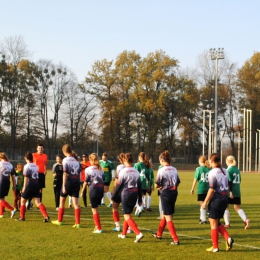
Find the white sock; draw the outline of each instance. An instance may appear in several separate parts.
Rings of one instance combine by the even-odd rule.
[[[120,227],[120,222],[115,222],[116,227]]]
[[[105,193],[109,201],[109,203],[112,203],[111,198],[111,193],[108,191],[109,192]]]
[[[142,198],[143,206],[145,209],[146,205],[146,197],[144,196]]]
[[[161,199],[159,197],[159,210],[160,216],[162,219],[162,210]]]
[[[200,212],[200,217],[201,221],[205,222],[206,220],[206,209],[202,209],[201,207]]]
[[[101,201],[101,204],[104,204],[104,195]]]
[[[150,208],[151,204],[151,198],[152,200],[151,196],[147,196],[147,208]]]
[[[223,218],[224,217],[225,224],[228,225],[230,224],[229,220],[230,214],[229,210],[225,210],[224,214]]]
[[[247,218],[244,211],[242,210],[244,209],[239,209],[241,210],[237,210],[239,211],[237,212],[243,221],[244,223]]]
[[[69,201],[68,199],[69,206],[72,205],[72,198],[73,197],[69,196]]]

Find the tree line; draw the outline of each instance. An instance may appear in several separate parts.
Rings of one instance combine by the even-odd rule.
[[[42,59],[34,63],[29,58],[30,54],[22,36],[6,38],[1,44],[0,83],[0,149],[10,148],[9,156],[14,157],[17,148],[32,149],[40,142],[44,144],[47,150],[54,151],[61,148],[64,143],[69,143],[77,150],[92,152],[97,143],[99,152],[107,151],[113,159],[121,152],[132,151],[135,155],[144,150],[155,162],[159,153],[167,148],[174,158],[182,158],[186,162],[194,163],[202,152],[202,119],[203,110],[214,110],[214,88],[215,64],[210,59],[209,52],[205,51],[199,55],[195,69],[181,69],[178,60],[168,55],[161,49],[148,54],[144,57],[134,51],[124,51],[110,61],[106,59],[94,62],[90,71],[86,72],[86,82],[78,82],[76,75],[64,64],[55,64],[51,61]],[[237,149],[236,144],[238,133],[243,134],[243,122],[240,116],[242,108],[253,109],[253,130],[260,127],[259,117],[260,109],[258,93],[260,89],[260,53],[257,52],[240,68],[227,57],[219,62],[218,85],[218,151],[223,136],[227,137],[231,143],[227,153],[236,155]],[[207,114],[205,132],[207,141],[209,137],[208,127],[209,119]]]

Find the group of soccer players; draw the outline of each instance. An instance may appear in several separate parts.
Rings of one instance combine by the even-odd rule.
[[[134,164],[131,153],[120,154],[118,158],[120,163],[115,171],[113,163],[108,160],[106,152],[102,156],[102,160],[98,161],[98,157],[94,152],[80,162],[77,155],[72,149],[70,145],[66,144],[61,148],[65,158],[61,156],[56,157],[57,162],[53,167],[55,201],[58,212],[58,219],[51,222],[61,227],[65,210],[65,202],[68,195],[72,197],[75,214],[75,228],[80,228],[80,215],[79,196],[83,197],[84,205],[87,206],[86,190],[89,186],[89,195],[95,228],[93,233],[99,234],[103,232],[99,215],[98,206],[104,204],[104,196],[108,197],[109,203],[108,207],[112,207],[113,217],[116,226],[113,231],[121,231],[118,207],[121,202],[124,218],[122,232],[117,237],[124,239],[130,228],[136,235],[135,243],[139,241],[144,237],[132,217],[133,209],[142,210],[145,203],[150,212],[151,194],[154,187],[154,177],[150,162],[146,154],[141,152],[138,157],[138,163]],[[245,229],[249,228],[249,221],[244,212],[240,207],[241,201],[240,186],[241,176],[233,156],[228,156],[226,160],[229,169],[222,168],[219,155],[215,153],[210,156],[209,163],[203,155],[199,159],[200,166],[196,169],[192,186],[191,193],[193,194],[196,183],[198,182],[198,200],[200,204],[200,224],[206,224],[206,207],[208,203],[208,216],[211,228],[212,247],[208,248],[207,251],[218,252],[218,232],[225,238],[227,252],[231,249],[234,241],[229,235],[226,228],[230,227],[228,205],[232,203],[245,224]],[[180,244],[172,218],[175,208],[180,180],[176,169],[171,165],[171,157],[168,151],[164,151],[159,157],[160,165],[155,182],[155,186],[159,191],[162,213],[157,233],[152,234],[154,238],[161,239],[166,225],[172,237],[171,244],[176,245]],[[24,157],[26,164],[23,169],[24,181],[21,193],[20,216],[17,221],[25,221],[26,201],[33,198],[44,218],[43,222],[49,222],[49,217],[45,207],[42,202],[42,190],[45,186],[45,176],[47,172],[48,157],[43,153],[43,145],[39,144],[36,153],[27,152]],[[14,191],[16,185],[14,168],[10,163],[5,153],[0,152],[0,218],[3,217],[3,208],[8,208],[11,212],[11,218],[15,215],[17,209],[8,204],[5,200],[9,190],[11,177]],[[111,180],[115,180],[114,189],[111,196],[109,188]],[[225,225],[220,224],[220,220],[224,215]],[[148,199],[145,201],[145,196],[148,191]],[[82,190],[80,194],[80,184],[82,184]]]

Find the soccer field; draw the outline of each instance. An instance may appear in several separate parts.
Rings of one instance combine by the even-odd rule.
[[[0,235],[1,259],[71,259],[143,259],[214,259],[259,259],[260,249],[260,230],[259,217],[260,213],[259,204],[260,199],[259,192],[260,174],[252,173],[242,173],[241,191],[242,195],[242,208],[251,221],[250,230],[244,230],[244,224],[234,209],[230,207],[230,222],[231,226],[228,231],[235,241],[231,251],[226,252],[224,238],[220,237],[220,252],[216,253],[206,252],[206,248],[211,247],[210,232],[210,224],[198,225],[199,215],[199,205],[196,194],[190,195],[194,172],[190,171],[179,171],[181,182],[179,189],[179,194],[176,204],[176,212],[174,216],[174,222],[180,241],[180,246],[170,245],[171,238],[166,227],[162,240],[156,240],[150,234],[157,230],[159,222],[158,200],[157,191],[153,191],[152,206],[152,212],[144,212],[140,218],[134,217],[144,236],[140,243],[134,243],[135,235],[130,233],[125,239],[119,239],[116,233],[112,232],[114,225],[112,215],[112,209],[105,206],[99,207],[103,234],[92,234],[94,224],[90,207],[81,208],[81,229],[72,228],[74,221],[74,210],[66,208],[63,222],[64,226],[57,226],[50,223],[42,223],[43,217],[36,207],[26,212],[26,222],[18,222],[10,218],[10,211],[5,212],[4,218],[0,219],[1,231]],[[47,185],[43,193],[43,200],[51,220],[57,220],[57,211],[55,211],[54,197],[52,184],[53,178],[49,170],[46,179]],[[6,200],[13,205],[13,196],[11,190]],[[121,223],[123,223],[123,215],[120,213]],[[19,217],[19,212],[17,212],[15,218]],[[80,204],[84,205],[81,199]]]

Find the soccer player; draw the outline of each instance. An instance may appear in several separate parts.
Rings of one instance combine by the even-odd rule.
[[[40,201],[42,201],[42,196],[43,188],[45,188],[45,176],[47,173],[48,156],[44,153],[44,145],[42,144],[38,144],[36,150],[37,148],[37,152],[35,153],[33,153],[33,162],[37,165],[38,169],[39,177],[40,197]],[[30,206],[30,203],[29,204]]]
[[[104,196],[105,196],[105,194],[109,201],[109,205],[106,207],[112,207],[111,192],[110,194],[109,188],[111,181],[114,180],[115,176],[114,171],[115,168],[113,164],[110,160],[106,159],[108,158],[107,153],[103,153],[102,156],[102,160],[99,161],[100,164],[102,169],[103,169],[105,178],[104,183]],[[104,200],[105,202],[105,197],[101,200],[101,205],[105,205]]]
[[[138,156],[138,163],[135,164],[134,167],[140,174],[140,178],[142,185],[142,196],[143,208],[146,208],[146,203],[145,198],[147,190],[147,189],[150,185],[150,180],[148,174],[148,170],[150,167],[149,159],[148,158],[144,152],[141,152]]]
[[[53,186],[54,184],[54,193],[55,199],[56,211],[58,211],[59,210],[60,194],[62,186],[63,174],[63,166],[62,164],[63,156],[59,154],[60,155],[56,155],[56,162],[53,166],[52,168],[52,172],[54,179]]]
[[[9,161],[8,157],[7,156],[4,152],[0,152],[0,218],[3,218],[4,208],[8,208],[11,212],[11,217],[12,219],[16,212],[16,209],[12,207],[9,203],[5,201],[5,197],[8,195],[10,186],[10,177],[12,178],[12,182],[13,186],[12,189],[14,192],[16,188],[15,177],[15,171],[13,166]]]
[[[24,179],[23,172],[24,165],[22,163],[18,163],[16,169],[15,177],[16,183],[15,197],[14,202],[14,206],[16,209],[20,209],[21,201],[21,193],[23,186]]]
[[[113,198],[113,202],[112,209],[114,222],[116,226],[113,230],[114,231],[121,231],[120,223],[120,219],[118,209],[121,202],[121,194],[117,194],[120,196],[114,197]],[[121,170],[125,168],[125,166],[123,162],[124,157],[124,153],[120,153],[120,154],[118,157],[118,159],[120,163],[117,167],[116,170],[116,174],[114,184],[114,188],[116,188],[118,180],[118,176],[119,176]]]
[[[151,206],[152,198],[151,193],[152,195],[152,191],[154,191],[154,173],[153,171],[151,162],[149,162],[149,169],[148,167],[147,172],[148,178],[150,181],[148,185],[147,190],[146,203],[147,201],[146,207],[147,205],[146,210],[148,211],[152,211]]]
[[[90,200],[95,226],[93,233],[97,234],[101,234],[103,232],[101,226],[100,218],[98,209],[98,205],[100,205],[102,197],[103,197],[104,193],[104,175],[103,170],[102,170],[98,160],[98,156],[94,153],[93,153],[89,155],[89,161],[91,166],[87,167],[85,170],[85,179],[81,193],[82,196],[87,185],[89,186],[89,192]]]
[[[217,153],[213,153],[210,157],[210,164],[212,168],[208,175],[209,185],[209,189],[206,197],[204,201],[201,206],[205,210],[208,202],[209,219],[211,230],[212,247],[206,249],[206,251],[213,252],[218,252],[219,250],[218,246],[219,240],[219,233],[225,238],[226,242],[226,251],[229,251],[232,247],[234,241],[229,235],[225,227],[220,222],[220,220],[223,216],[225,210],[228,204],[228,171],[221,166],[221,162],[220,157]]]
[[[199,201],[200,205],[200,215],[199,224],[206,224],[206,210],[201,208],[201,206],[206,197],[209,188],[208,179],[208,173],[210,170],[210,166],[205,156],[200,156],[199,159],[199,163],[200,167],[197,167],[195,171],[194,178],[194,179],[190,193],[193,194],[194,194],[194,189],[197,183],[198,183],[197,192],[197,201]]]
[[[62,162],[63,166],[63,176],[62,187],[60,195],[60,201],[58,215],[58,220],[51,222],[54,224],[60,226],[63,224],[62,222],[65,210],[65,204],[67,196],[71,195],[75,214],[75,225],[72,226],[80,229],[80,208],[78,202],[79,193],[80,187],[80,177],[81,167],[80,163],[77,159],[77,154],[74,152],[69,144],[65,144],[62,148],[62,151],[65,157]]]
[[[176,168],[170,165],[171,161],[171,157],[167,150],[160,154],[159,159],[160,164],[162,167],[158,171],[155,183],[155,187],[160,190],[160,194],[162,209],[162,218],[159,224],[157,234],[152,234],[153,238],[162,239],[162,235],[165,228],[166,224],[173,240],[170,244],[175,245],[180,245],[179,241],[172,218],[175,211],[175,204],[177,199],[178,193],[177,189],[180,181]]]
[[[234,157],[234,156],[229,155],[231,156],[227,156],[226,161],[228,173],[229,184],[229,188],[230,192],[228,200],[229,204],[233,204],[235,210],[243,221],[245,225],[245,229],[249,229],[250,220],[247,218],[245,212],[240,208],[241,202],[241,194],[240,190],[241,176],[239,169],[236,166],[236,161]],[[230,215],[229,211],[229,207],[228,205],[225,211],[224,215],[225,227],[230,227],[229,217]]]
[[[89,161],[89,157],[88,154],[84,154],[82,155],[81,168],[81,184],[82,188],[85,180],[85,169],[91,165]],[[87,186],[86,189],[85,188],[82,196],[84,205],[84,207],[87,207]]]
[[[133,160],[131,153],[125,153],[123,161],[125,166],[120,172],[118,178],[118,182],[112,198],[113,199],[121,195],[122,209],[123,207],[124,219],[123,230],[122,234],[119,234],[118,237],[124,239],[128,230],[128,226],[135,232],[136,236],[135,243],[139,242],[143,238],[143,234],[141,233],[131,215],[135,206],[137,199],[140,207],[142,204],[142,190],[139,172],[132,166]]]
[[[39,184],[39,177],[37,164],[33,163],[33,156],[31,152],[27,152],[24,157],[26,164],[23,169],[24,181],[21,197],[20,218],[16,219],[18,221],[25,221],[26,203],[26,202],[29,198],[33,198],[37,207],[38,207],[42,214],[44,218],[43,222],[47,222],[49,221],[49,217],[46,210],[45,206],[41,203],[40,199]]]

